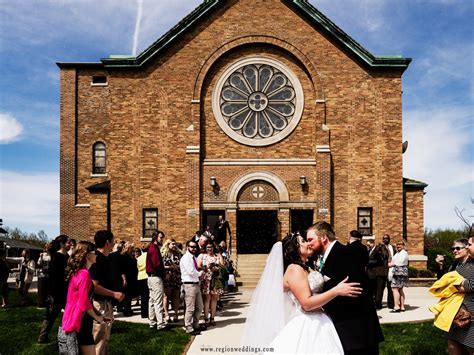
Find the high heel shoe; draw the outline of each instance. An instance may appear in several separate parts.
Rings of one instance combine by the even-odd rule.
[[[209,322],[210,326],[215,326],[216,325],[216,321],[215,323],[214,318],[210,318]]]

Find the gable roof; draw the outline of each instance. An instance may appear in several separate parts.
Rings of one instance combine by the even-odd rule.
[[[306,0],[281,0],[297,11],[316,27],[320,29],[340,46],[345,52],[354,57],[369,68],[394,69],[405,71],[412,59],[399,56],[375,56],[353,39],[322,13],[318,10]],[[156,56],[160,54],[164,51],[176,41],[180,39],[190,28],[226,2],[225,0],[204,0],[204,2],[195,9],[150,46],[137,56],[119,55],[111,55],[110,57],[101,59],[101,63],[56,63],[60,67],[95,66],[99,65],[108,68],[140,68]]]

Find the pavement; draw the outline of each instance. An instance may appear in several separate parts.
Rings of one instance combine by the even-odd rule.
[[[233,354],[231,347],[238,347],[240,342],[241,333],[245,322],[249,304],[253,290],[249,289],[243,289],[236,292],[223,295],[224,309],[218,312],[215,319],[217,323],[215,327],[211,327],[197,336],[193,337],[192,342],[187,352],[189,355],[193,354],[212,353],[219,354],[223,353],[228,354]],[[406,311],[401,313],[390,313],[390,310],[385,307],[377,312],[380,320],[381,324],[398,323],[404,323],[430,321],[434,319],[433,314],[427,308],[439,301],[428,294],[428,287],[409,287],[404,289],[406,296]],[[142,319],[138,314],[131,317],[124,317],[120,315],[116,315],[116,319],[126,321],[141,323],[148,323],[148,319]],[[176,326],[182,326],[183,315],[181,310],[180,317],[180,321]],[[139,311],[135,307],[135,312]]]

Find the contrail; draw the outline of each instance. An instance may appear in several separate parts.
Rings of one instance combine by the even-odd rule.
[[[140,30],[140,25],[142,17],[143,4],[143,0],[137,0],[138,7],[134,34],[133,43],[133,48],[132,52],[135,57],[136,55],[138,42],[138,38]]]

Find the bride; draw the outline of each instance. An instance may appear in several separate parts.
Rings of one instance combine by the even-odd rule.
[[[240,345],[253,347],[257,351],[265,351],[264,348],[273,348],[273,352],[280,353],[343,354],[342,346],[331,319],[323,312],[322,307],[337,296],[357,297],[362,291],[358,283],[347,283],[347,278],[331,289],[321,294],[325,278],[318,272],[306,267],[307,260],[313,253],[304,239],[300,235],[290,234],[274,245],[268,258],[264,271],[252,298]]]

